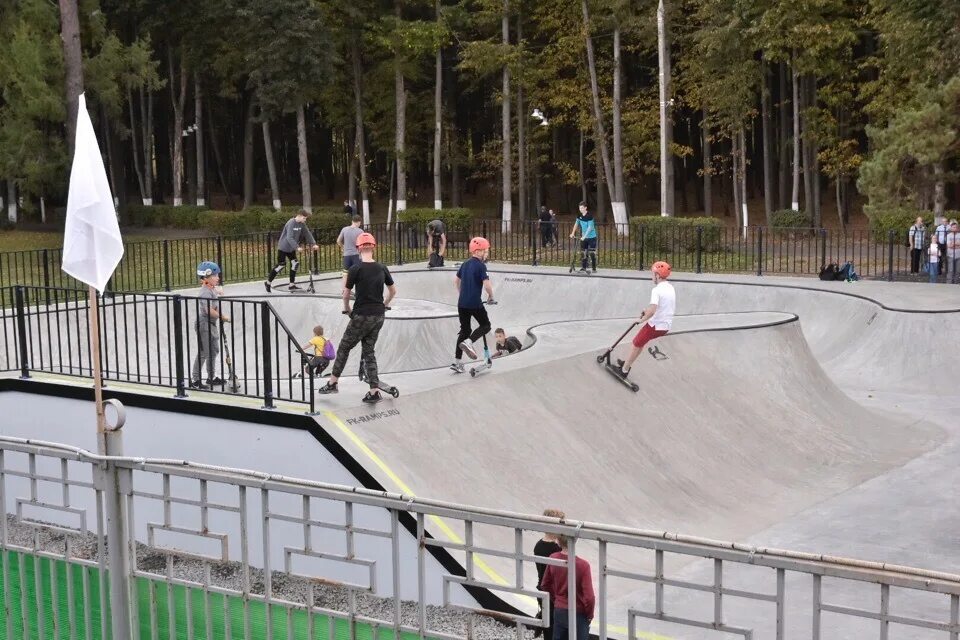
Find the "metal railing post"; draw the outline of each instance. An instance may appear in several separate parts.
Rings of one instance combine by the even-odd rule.
[[[272,319],[270,305],[265,301],[261,303],[261,325],[263,352],[263,366],[262,370],[264,383],[264,409],[275,409],[274,400],[272,373],[272,358],[271,339],[270,320]]]
[[[21,378],[26,379],[30,378],[26,329],[25,306],[25,288],[19,285],[14,288],[15,293],[16,315],[18,338],[18,346],[20,362]]]
[[[45,300],[47,305],[50,306],[50,289],[51,285],[49,263],[48,249],[42,249],[42,262],[43,280],[45,291]]]
[[[173,298],[174,332],[175,368],[176,397],[181,398],[186,397],[186,391],[184,362],[185,352],[183,324],[182,297],[176,294]]]
[[[820,228],[820,241],[821,259],[821,263],[824,267],[828,262],[827,253],[827,230],[824,228]]]
[[[107,542],[107,561],[110,591],[109,597],[112,640],[129,640],[132,636],[131,622],[130,573],[128,534],[128,524],[124,516],[123,504],[131,486],[130,469],[120,469],[115,461],[107,460],[101,465],[99,487],[102,492],[105,508],[105,531]],[[123,457],[121,424],[105,432],[105,452],[106,456]]]
[[[167,293],[172,290],[171,282],[171,276],[170,253],[169,240],[165,239],[164,238],[162,247],[163,253],[163,259],[164,265],[163,269],[164,289]]]
[[[397,256],[396,263],[398,267],[404,264],[403,259],[403,246],[404,242],[403,227],[403,223],[399,221],[396,223],[397,235],[396,234],[397,240],[396,244],[397,248]]]
[[[703,229],[701,225],[696,228],[696,273],[701,275],[702,271]]]
[[[639,225],[639,233],[638,242],[639,246],[638,257],[638,270],[642,272],[644,264],[645,244],[645,225]]]
[[[265,254],[266,266],[266,272],[269,274],[274,265],[272,261],[272,232],[265,232],[265,244],[266,250]]]
[[[225,272],[223,260],[222,243],[222,236],[218,235],[215,240],[216,252],[216,264],[220,267],[221,275],[221,282],[222,284],[225,280],[224,274]]]
[[[763,226],[757,226],[757,276],[763,276]]]
[[[896,230],[890,229],[888,232],[888,273],[887,280],[890,282],[894,281],[894,247],[896,234]]]
[[[531,266],[538,266],[539,262],[538,260],[537,249],[538,244],[537,239],[535,232],[536,228],[536,221],[530,220],[530,236],[532,247],[533,252]]]

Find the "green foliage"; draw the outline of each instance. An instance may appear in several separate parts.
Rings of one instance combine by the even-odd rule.
[[[812,228],[813,225],[811,219],[805,211],[795,211],[791,209],[787,209],[772,212],[769,221],[769,226],[775,228]]]
[[[425,208],[413,208],[400,211],[398,215],[399,220],[406,223],[415,223],[422,227],[435,219],[439,219],[445,224],[447,231],[464,231],[469,230],[473,215],[473,210],[465,208],[447,208],[440,210]]]
[[[723,224],[719,219],[710,217],[680,218],[651,215],[630,217],[631,234],[638,238],[642,238],[645,248],[651,251],[670,251],[674,250],[695,251],[697,247],[697,229],[702,228],[701,248],[705,251],[714,251],[720,246]]]
[[[288,220],[300,211],[300,207],[284,207],[280,212],[268,207],[251,207],[239,212],[213,210],[201,207],[160,205],[149,206],[131,205],[128,208],[130,225],[136,227],[152,227],[196,230],[208,232],[212,235],[235,235],[269,231],[278,232]],[[341,228],[347,224],[346,216],[334,207],[328,207],[315,211],[308,219],[308,223],[318,242],[327,244],[334,242]]]
[[[896,237],[898,241],[907,239],[908,230],[915,222],[918,217],[923,218],[926,224],[931,224],[933,220],[932,214],[928,211],[905,208],[871,210],[869,215],[870,229],[878,238],[886,239],[890,231],[894,231]]]

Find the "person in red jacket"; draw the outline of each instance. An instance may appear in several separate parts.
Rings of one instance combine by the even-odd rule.
[[[569,620],[568,567],[551,565],[546,568],[539,589],[550,594],[554,606],[553,619],[554,640],[567,640],[569,635]],[[595,596],[589,563],[581,557],[575,557],[576,589],[575,597],[576,617],[576,640],[589,640],[589,627],[594,616]],[[558,536],[557,540],[561,550],[551,555],[551,559],[568,560],[568,544],[566,536]]]

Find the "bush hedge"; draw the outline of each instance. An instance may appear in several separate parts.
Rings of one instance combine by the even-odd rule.
[[[685,218],[651,215],[630,217],[631,233],[638,237],[642,230],[645,250],[666,251],[679,250],[691,252],[697,249],[697,227],[703,227],[702,245],[703,251],[717,251],[720,246],[723,225],[719,219],[708,217]]]
[[[469,231],[473,216],[473,210],[466,208],[447,208],[440,210],[429,208],[413,208],[399,211],[398,220],[405,223],[414,223],[423,227],[430,222],[439,218],[445,224],[447,231]]]
[[[812,219],[803,211],[798,211],[791,209],[785,209],[772,212],[770,216],[769,227],[782,229],[787,228],[808,229],[813,228]]]
[[[132,204],[129,208],[129,219],[132,226],[173,228],[208,231],[212,235],[236,235],[261,232],[279,232],[287,221],[300,211],[301,207],[284,207],[278,212],[271,207],[253,206],[241,211],[222,211],[187,205],[176,207],[165,205],[144,206]],[[319,243],[333,243],[348,219],[339,207],[316,207],[309,219],[309,225]]]
[[[927,225],[932,223],[933,217],[931,212],[908,208],[890,208],[892,209],[873,210],[869,212],[870,229],[878,240],[886,240],[891,230],[895,231],[895,237],[899,240],[905,240],[910,227],[914,224],[916,218],[921,217]]]

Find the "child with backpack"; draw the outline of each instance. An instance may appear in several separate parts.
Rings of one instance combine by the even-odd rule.
[[[314,335],[302,349],[306,352],[312,349],[313,355],[304,367],[302,376],[310,375],[311,371],[316,379],[321,376],[323,372],[336,357],[336,352],[332,341],[324,337],[324,328],[320,325],[316,325],[313,330]],[[300,377],[300,373],[294,377]]]

